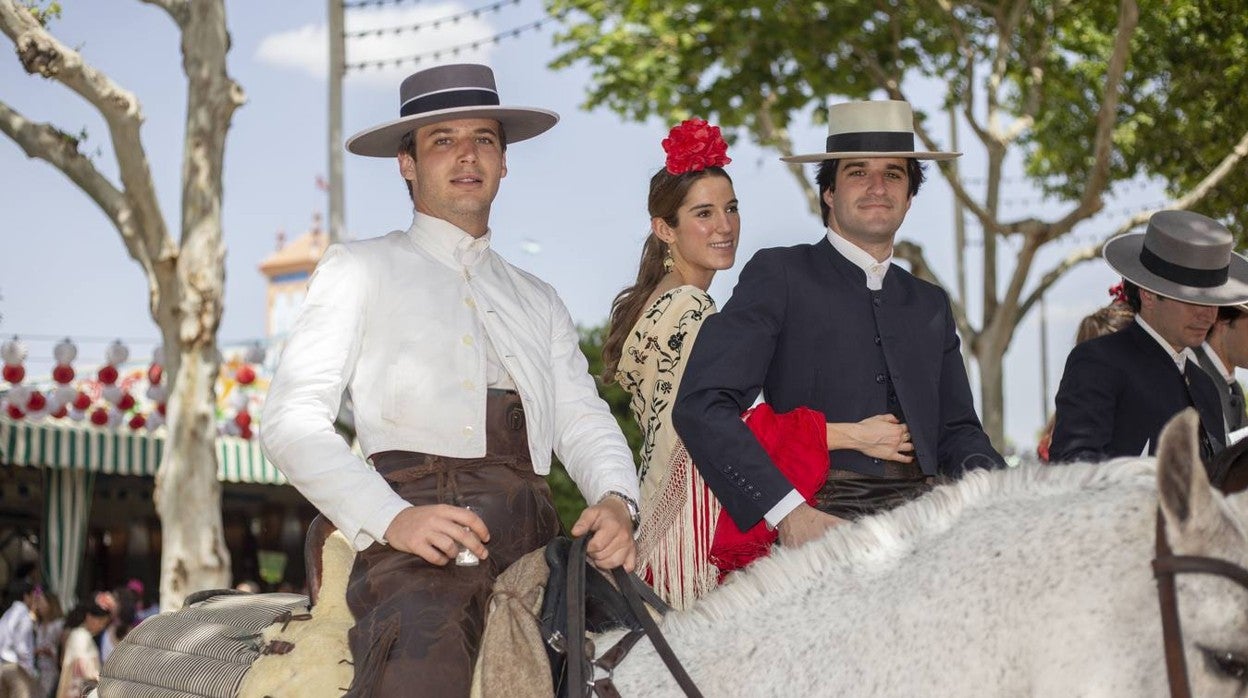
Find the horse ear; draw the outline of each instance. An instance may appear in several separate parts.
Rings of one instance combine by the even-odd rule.
[[[1198,434],[1201,428],[1198,412],[1188,407],[1169,421],[1162,431],[1157,452],[1157,467],[1158,489],[1160,504],[1170,530],[1179,532],[1189,528],[1194,520],[1200,516],[1215,513],[1210,486],[1204,467],[1199,455]]]

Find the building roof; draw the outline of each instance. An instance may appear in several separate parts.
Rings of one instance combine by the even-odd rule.
[[[313,225],[312,229],[287,244],[283,245],[260,264],[259,268],[261,272],[271,279],[278,276],[298,272],[311,272],[319,261],[329,243],[328,235],[322,231],[318,222]]]

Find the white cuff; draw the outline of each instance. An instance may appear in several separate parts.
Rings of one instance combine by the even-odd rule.
[[[764,519],[770,528],[775,529],[783,519],[800,505],[805,503],[805,499],[796,489],[792,490],[764,515]]]

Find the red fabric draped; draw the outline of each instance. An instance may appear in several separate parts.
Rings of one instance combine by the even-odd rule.
[[[830,465],[827,447],[826,422],[823,414],[803,406],[783,414],[776,414],[770,406],[764,403],[747,411],[742,417],[771,459],[809,504],[814,504],[814,495],[825,483]],[[759,558],[767,556],[778,537],[777,531],[768,528],[763,520],[744,533],[736,525],[726,511],[721,511],[716,526],[709,559],[720,570],[721,580],[724,574],[744,567]]]

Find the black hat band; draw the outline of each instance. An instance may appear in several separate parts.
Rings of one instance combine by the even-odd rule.
[[[912,133],[892,131],[888,132],[856,132],[831,135],[827,137],[825,152],[914,152],[914,137]]]
[[[1220,286],[1226,283],[1229,277],[1229,265],[1218,269],[1197,269],[1169,262],[1149,250],[1147,246],[1142,246],[1139,258],[1141,264],[1149,271],[1166,280],[1182,285],[1191,287],[1208,288]]]
[[[405,117],[423,113],[455,108],[478,106],[498,106],[500,102],[497,92],[483,89],[469,89],[453,90],[431,94],[415,98],[404,103],[400,110],[400,116]]]

